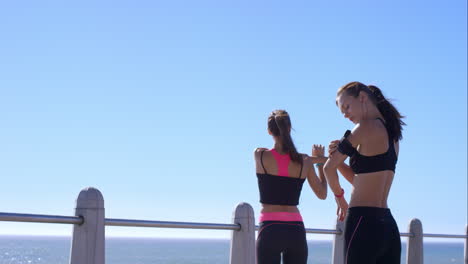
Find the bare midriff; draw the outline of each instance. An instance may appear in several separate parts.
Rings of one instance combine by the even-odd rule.
[[[394,172],[389,170],[383,171],[368,173],[364,173],[355,175],[353,182],[353,188],[349,204],[349,207],[364,206],[371,207],[388,208],[387,201],[388,196],[389,192],[394,176]]]

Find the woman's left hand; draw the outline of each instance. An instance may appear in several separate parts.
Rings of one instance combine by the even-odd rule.
[[[315,157],[324,157],[325,151],[324,146],[323,146],[319,144],[314,144],[312,148],[312,156]]]

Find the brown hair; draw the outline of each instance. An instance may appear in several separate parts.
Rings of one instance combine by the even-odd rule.
[[[297,151],[290,134],[291,124],[290,118],[288,114],[285,110],[276,110],[271,113],[268,119],[268,128],[274,137],[275,136],[280,137],[281,141],[281,151],[288,153],[292,161],[302,164],[302,156]]]
[[[337,97],[343,93],[350,96],[357,97],[361,91],[366,92],[371,100],[377,107],[380,112],[383,116],[388,126],[390,137],[395,141],[402,139],[402,134],[403,126],[407,124],[401,119],[405,117],[402,116],[393,104],[389,100],[385,98],[381,91],[377,86],[371,85],[365,85],[359,82],[350,82],[339,89],[337,93]]]

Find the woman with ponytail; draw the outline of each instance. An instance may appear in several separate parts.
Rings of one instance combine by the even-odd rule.
[[[351,82],[340,88],[337,93],[336,104],[345,117],[355,124],[354,130],[346,132],[341,140],[332,141],[329,146],[329,158],[325,164],[324,171],[330,187],[335,196],[338,208],[337,213],[340,221],[345,220],[345,264],[391,264],[400,263],[401,245],[399,230],[387,204],[387,200],[394,177],[399,149],[399,142],[402,138],[403,117],[398,111],[383,95],[379,88],[371,85],[367,86],[359,82]],[[339,183],[337,169],[343,177],[353,185],[349,206],[345,198],[344,192]],[[349,165],[343,162],[349,157]]]
[[[312,151],[312,157],[297,152],[290,134],[291,128],[291,122],[288,113],[283,110],[276,110],[268,117],[268,133],[273,137],[274,145],[272,149],[259,148],[255,150],[256,171],[262,207],[260,217],[260,226],[256,245],[257,255],[257,264],[281,264],[281,255],[285,264],[307,264],[308,250],[304,224],[300,213],[297,207],[303,184],[306,179],[314,192],[321,199],[325,199],[327,195],[327,185],[323,171],[323,165],[326,160],[324,156],[324,148],[320,145],[314,145]],[[315,172],[313,163],[315,163],[319,171],[319,177]]]

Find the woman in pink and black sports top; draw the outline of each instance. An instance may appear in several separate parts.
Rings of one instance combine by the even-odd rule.
[[[291,124],[290,118],[287,112],[283,110],[276,110],[268,117],[268,131],[274,140],[274,147],[270,150],[260,148],[255,150],[256,171],[262,207],[260,217],[260,227],[256,244],[257,256],[257,264],[279,264],[283,255],[283,264],[307,264],[308,250],[304,225],[301,215],[297,207],[303,184],[306,178],[314,193],[321,199],[325,199],[327,195],[327,184],[323,171],[323,165],[326,160],[324,156],[324,147],[315,144],[312,151],[314,157],[310,157],[304,154],[298,153],[290,136]],[[314,170],[313,163],[319,168],[319,178]]]

